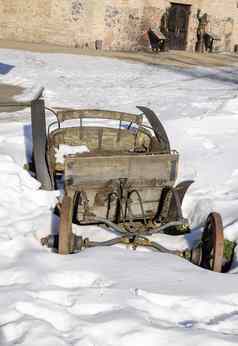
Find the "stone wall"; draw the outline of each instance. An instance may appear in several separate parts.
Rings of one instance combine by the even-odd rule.
[[[216,34],[221,38],[221,42],[219,44],[222,49],[229,51],[233,51],[235,43],[238,43],[238,1],[229,0],[225,1],[217,0],[207,1],[209,0],[204,0],[203,3],[205,9],[208,14],[210,25],[210,30]],[[225,4],[221,7],[221,2]]]
[[[142,38],[143,32],[149,28],[159,29],[170,3],[168,0],[23,0],[0,0],[0,38],[13,40],[42,43],[50,43],[84,48],[86,47],[95,48],[95,40],[102,41],[103,49],[126,50],[136,50],[146,45]],[[220,37],[219,45],[221,49],[230,51],[234,50],[234,44],[238,43],[238,9],[236,0],[181,0],[172,2],[191,5],[191,10],[187,40],[187,50],[194,50],[197,38],[197,10],[200,9],[208,14],[210,30]]]

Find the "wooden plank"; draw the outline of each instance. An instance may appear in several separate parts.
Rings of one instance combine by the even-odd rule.
[[[59,237],[59,246],[58,253],[62,255],[66,255],[70,253],[71,246],[72,230],[72,224],[73,204],[73,198],[69,196],[65,195],[63,199],[60,216]]]
[[[70,156],[65,159],[65,177],[72,179],[75,184],[81,183],[80,184],[100,182],[106,182],[115,179],[119,179],[126,178],[130,180],[144,181],[145,180],[158,180],[158,185],[162,182],[170,184],[171,170],[173,170],[173,176],[175,180],[177,176],[177,170],[178,154],[164,154],[142,155],[143,154],[132,155],[128,155],[114,156]]]

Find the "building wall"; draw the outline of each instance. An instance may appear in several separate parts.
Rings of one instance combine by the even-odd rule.
[[[215,0],[210,1],[206,0],[203,0],[202,5],[206,10],[209,16],[210,26],[210,31],[214,32],[221,38],[220,47],[225,50],[229,51],[233,51],[234,45],[238,43],[238,1],[234,0],[225,0],[227,1]],[[220,4],[223,3],[223,6]]]
[[[142,38],[142,33],[150,27],[159,30],[162,19],[170,5],[169,0],[23,0],[0,0],[0,38],[5,39],[42,43],[43,42],[70,46],[95,48],[95,40],[103,41],[103,49],[134,50],[142,47],[147,44]],[[234,44],[238,43],[238,9],[236,0],[173,0],[174,3],[191,4],[191,10],[187,43],[187,50],[194,50],[197,38],[197,10],[200,9],[208,14],[210,30],[220,37],[219,45],[224,50],[233,51]]]

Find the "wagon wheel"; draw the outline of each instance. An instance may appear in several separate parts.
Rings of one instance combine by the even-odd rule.
[[[201,262],[201,267],[217,272],[221,272],[222,271],[224,244],[223,224],[220,214],[213,212],[208,216],[206,224],[204,230],[202,238],[202,242],[201,247],[202,247]]]
[[[74,202],[73,204],[74,199],[71,197],[67,195],[65,195],[62,203],[60,215],[59,237],[59,243],[58,250],[59,254],[66,255],[70,253],[71,253],[72,235],[72,228],[73,206]]]

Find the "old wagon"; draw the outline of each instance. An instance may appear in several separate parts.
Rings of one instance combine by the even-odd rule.
[[[201,240],[194,248],[184,252],[171,251],[149,237],[156,233],[164,233],[174,235],[190,232],[188,220],[183,217],[182,206],[184,196],[193,181],[185,181],[175,186],[178,169],[179,154],[176,150],[171,150],[169,141],[165,130],[155,113],[146,107],[138,107],[141,114],[130,114],[123,112],[105,110],[73,109],[55,111],[57,128],[48,133],[46,147],[46,157],[51,183],[54,188],[63,180],[64,188],[64,194],[63,199],[59,205],[60,223],[58,235],[51,235],[41,240],[43,244],[56,249],[58,253],[64,255],[79,252],[88,247],[103,246],[111,246],[119,243],[129,245],[134,249],[140,246],[148,247],[163,252],[176,254],[184,256],[195,264],[218,272],[222,270],[224,243],[222,220],[218,213],[211,213],[208,217]],[[111,240],[103,241],[93,241],[73,233],[72,228],[73,223],[83,226],[91,224],[107,226],[115,235]],[[63,161],[59,162],[55,154],[63,145],[73,149],[73,153],[67,152],[63,157]],[[76,150],[83,147],[83,152]]]
[[[31,114],[33,149],[33,164],[29,165],[34,175],[41,183],[42,189],[50,190],[61,188],[63,183],[63,199],[59,202],[55,212],[59,213],[60,219],[59,233],[42,239],[42,244],[53,248],[60,254],[64,255],[79,252],[88,247],[103,246],[109,246],[117,244],[125,244],[135,249],[142,246],[150,248],[157,251],[179,255],[204,268],[219,272],[224,271],[224,240],[222,220],[220,215],[215,212],[208,215],[201,238],[196,245],[184,251],[174,251],[166,248],[151,238],[154,234],[165,233],[171,235],[179,235],[191,232],[188,220],[183,217],[182,205],[185,194],[193,181],[185,181],[175,185],[178,169],[179,154],[176,150],[171,150],[169,140],[163,126],[154,112],[146,107],[138,107],[140,114],[133,114],[115,111],[86,109],[50,109],[46,107],[42,96],[43,88],[40,88],[30,99],[23,102],[5,103],[1,102],[0,107],[31,107]],[[92,224],[106,227],[115,234],[112,239],[105,241],[94,241],[75,234],[72,230],[73,223],[83,226]],[[50,110],[56,118],[46,131],[46,109]],[[59,159],[59,153],[62,147],[67,147]],[[232,255],[233,244],[230,248]]]

